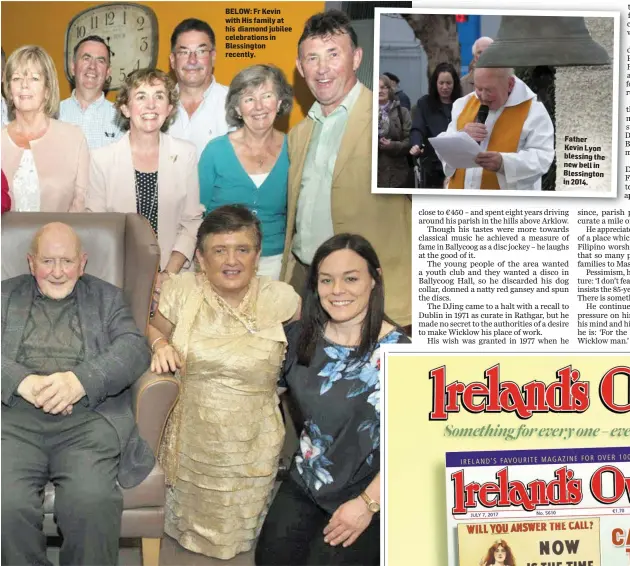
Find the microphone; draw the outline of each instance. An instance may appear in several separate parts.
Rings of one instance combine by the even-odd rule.
[[[489,113],[489,107],[486,105],[481,105],[479,108],[478,113],[475,119],[475,122],[478,123],[485,124],[486,121]]]
[[[489,112],[489,108],[488,105],[481,105],[479,108],[475,121],[476,123],[485,124],[486,121],[488,117]],[[476,143],[481,144],[481,140]]]

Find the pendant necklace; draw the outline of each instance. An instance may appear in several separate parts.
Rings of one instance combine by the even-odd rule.
[[[258,166],[258,168],[262,168],[262,167],[265,162],[267,158],[267,156],[264,152],[262,156],[256,155],[254,151],[250,145],[245,142],[244,142],[251,155],[251,156],[256,162]],[[265,151],[263,147],[263,152]]]

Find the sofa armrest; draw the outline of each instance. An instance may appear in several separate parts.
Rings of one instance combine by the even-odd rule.
[[[138,429],[140,435],[149,445],[156,456],[164,428],[168,417],[179,395],[179,382],[170,374],[156,374],[148,370],[132,385],[132,401]]]

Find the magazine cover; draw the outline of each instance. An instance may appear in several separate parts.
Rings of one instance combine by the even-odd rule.
[[[410,346],[389,349],[383,356],[382,433],[386,447],[382,465],[386,515],[384,564],[405,565],[420,553],[425,563],[453,566],[628,566],[630,547],[630,420],[628,354],[585,355],[453,354],[442,356],[422,354]]]
[[[529,566],[548,566],[561,563],[567,566],[621,564],[628,548],[619,539],[620,522],[630,510],[626,496],[630,471],[630,447],[615,448],[575,448],[457,452],[446,452],[447,526],[449,566],[501,564],[507,566],[522,564]],[[478,562],[471,560],[478,555]]]

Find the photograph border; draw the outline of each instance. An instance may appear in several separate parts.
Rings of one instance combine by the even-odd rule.
[[[381,520],[380,525],[381,547],[381,566],[390,566],[387,560],[389,548],[389,491],[388,486],[391,469],[389,465],[389,438],[388,415],[396,410],[390,403],[388,365],[390,358],[443,358],[443,366],[452,363],[454,359],[467,358],[495,358],[498,364],[508,358],[531,357],[538,362],[552,358],[569,360],[575,358],[625,358],[626,354],[617,349],[607,349],[603,351],[576,351],[574,347],[565,351],[559,350],[544,350],[539,349],[518,351],[513,349],[500,350],[494,349],[484,352],[462,350],[460,345],[454,352],[436,351],[432,352],[424,350],[418,345],[412,344],[383,344],[380,349],[381,376],[380,397],[381,415],[381,449],[380,453],[381,463],[380,487],[381,491]],[[418,413],[424,422],[425,405],[420,403]],[[596,388],[591,391],[591,398],[597,395]],[[413,375],[413,379],[421,379],[425,376]],[[446,529],[448,524],[444,523],[440,528]],[[470,377],[467,373],[466,378]]]
[[[377,187],[378,162],[378,120],[373,119],[372,130],[372,166],[371,193],[376,194],[402,194],[422,196],[431,195],[464,197],[473,196],[496,196],[503,197],[508,196],[552,198],[583,198],[616,199],[618,195],[619,163],[619,122],[620,118],[619,97],[619,76],[622,71],[620,64],[620,12],[611,10],[601,11],[567,10],[542,10],[466,8],[423,8],[376,8],[374,21],[373,74],[373,107],[375,112],[378,107],[378,83],[380,74],[380,25],[381,17],[386,14],[438,14],[534,16],[559,16],[598,18],[607,17],[614,19],[614,48],[612,66],[613,79],[612,120],[611,190],[606,192],[589,190],[551,191],[529,190],[492,190],[473,189],[457,190],[422,188],[402,188],[390,189]]]

